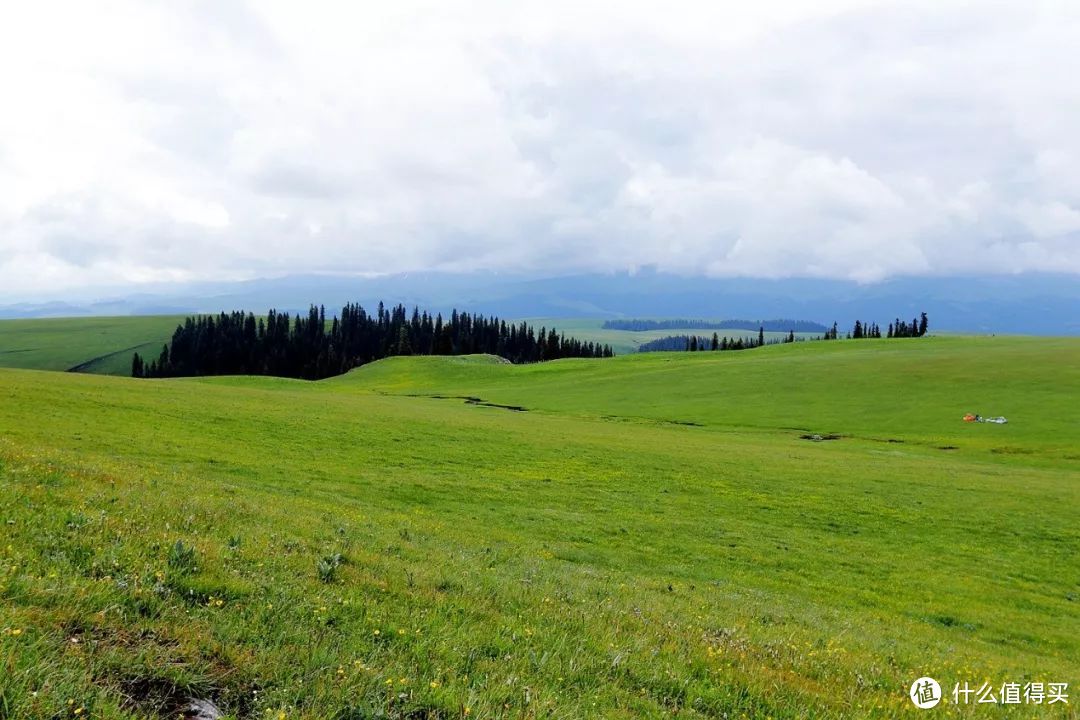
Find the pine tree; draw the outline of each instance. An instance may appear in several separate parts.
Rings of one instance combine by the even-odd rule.
[[[408,328],[404,325],[402,325],[399,330],[397,343],[396,344],[396,354],[405,356],[413,354],[409,336]]]
[[[758,346],[764,346],[765,342],[764,337],[764,330],[763,326],[759,326],[758,341]]]

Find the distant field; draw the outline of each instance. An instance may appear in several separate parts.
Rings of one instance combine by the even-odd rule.
[[[731,353],[663,353],[513,366],[485,357],[395,357],[321,383],[249,377],[151,380],[0,369],[0,718],[175,718],[185,696],[212,698],[235,718],[788,718],[1075,717],[1080,676],[1080,405],[1080,340],[999,337],[802,343]],[[957,707],[950,702],[953,683],[1070,682],[1069,706]],[[943,706],[922,715],[907,699],[908,685],[923,674],[938,678],[949,696]],[[966,411],[1009,417],[1003,427],[962,423]]]
[[[758,333],[754,331],[738,330],[671,329],[640,331],[616,330],[602,328],[604,320],[595,318],[528,318],[527,321],[539,328],[544,325],[549,328],[554,327],[567,335],[583,340],[610,344],[617,354],[636,353],[641,344],[662,337],[681,335],[696,335],[708,338],[715,332],[721,337],[726,336],[730,338],[757,338]],[[788,333],[778,332],[765,332],[766,341],[778,340],[787,337]],[[816,337],[821,334],[806,334],[796,333],[796,338]]]
[[[136,352],[155,357],[171,336],[177,324],[183,321],[183,316],[129,316],[125,317],[101,317],[0,320],[0,367],[52,370],[70,370],[78,368],[80,372],[126,375],[131,373],[131,357]]]

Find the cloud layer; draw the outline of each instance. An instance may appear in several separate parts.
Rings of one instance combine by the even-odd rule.
[[[546,272],[628,269],[648,264],[676,272],[728,275],[841,277],[872,281],[893,275],[1038,270],[1080,272],[1080,86],[1068,73],[1080,62],[1080,7],[1076,3],[800,2],[727,3],[533,2],[301,3],[25,3],[7,11],[0,37],[0,295],[145,281],[242,278],[312,271],[378,273],[426,269]]]

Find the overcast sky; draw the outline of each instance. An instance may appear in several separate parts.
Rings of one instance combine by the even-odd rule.
[[[299,272],[383,273],[422,269],[560,272],[641,267],[711,275],[820,276],[873,281],[899,274],[1080,270],[1080,2],[739,2],[505,2],[148,2],[8,3],[0,17],[0,294],[152,281],[239,279]]]

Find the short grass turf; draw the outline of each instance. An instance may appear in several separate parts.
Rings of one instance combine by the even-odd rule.
[[[949,690],[958,682],[1076,682],[1080,674],[1080,446],[1080,342],[1066,339],[926,338],[915,340],[798,344],[732,353],[675,353],[511,367],[488,358],[393,358],[318,384],[268,378],[140,380],[0,369],[0,717],[175,717],[187,696],[210,698],[235,718],[610,717],[848,718],[918,716],[906,689],[920,675],[934,676]],[[964,717],[1075,717],[1076,697],[1066,706],[938,706],[932,713]],[[1004,427],[961,423],[966,411],[1010,417]],[[800,435],[839,436],[816,443]]]
[[[100,317],[0,320],[0,367],[52,370],[74,370],[101,374],[130,375],[132,356],[136,351],[151,358],[157,357],[163,345],[168,342],[178,324],[183,322],[183,316],[132,316],[128,317]]]

